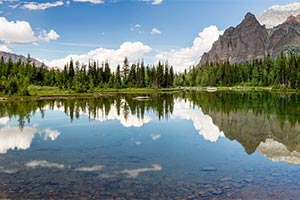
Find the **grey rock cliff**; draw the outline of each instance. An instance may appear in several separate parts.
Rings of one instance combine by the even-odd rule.
[[[295,17],[291,16],[283,23],[271,29],[268,29],[261,25],[253,14],[247,13],[242,22],[237,26],[226,29],[224,33],[213,45],[210,51],[203,54],[198,65],[204,65],[206,62],[221,63],[228,60],[231,63],[238,63],[257,58],[262,58],[269,53],[274,58],[283,51],[300,51],[300,16]]]

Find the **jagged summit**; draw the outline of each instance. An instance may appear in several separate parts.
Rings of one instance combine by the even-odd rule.
[[[250,12],[249,12],[245,15],[244,20],[253,20],[257,21],[256,17],[255,16],[255,15]]]
[[[291,16],[283,23],[271,29],[267,29],[264,25],[261,25],[255,16],[249,12],[245,16],[241,23],[235,27],[229,27],[224,33],[213,45],[210,51],[203,54],[198,65],[204,65],[206,62],[221,63],[228,60],[231,63],[237,63],[256,58],[261,58],[268,54],[275,58],[281,51],[300,51],[300,15],[296,16]]]

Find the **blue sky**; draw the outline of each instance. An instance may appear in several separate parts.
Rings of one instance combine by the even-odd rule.
[[[246,13],[251,12],[258,15],[273,5],[284,5],[290,2],[285,0],[159,0],[72,0],[38,1],[0,0],[0,44],[2,48],[15,53],[25,55],[29,53],[34,57],[47,61],[52,64],[61,63],[72,56],[83,62],[82,57],[89,55],[96,59],[114,59],[119,62],[116,56],[125,56],[128,47],[132,56],[132,61],[142,57],[149,63],[154,62],[158,59],[167,59],[177,53],[184,59],[187,53],[196,54],[193,45],[196,39],[205,28],[210,27],[202,37],[214,35],[214,40],[222,31],[230,26],[235,26],[240,23]],[[181,65],[177,68],[188,67],[174,59],[174,65]],[[17,24],[17,21],[27,23],[27,27]],[[199,54],[205,50],[197,47]],[[59,62],[50,62],[54,60],[65,58]],[[19,36],[16,32],[20,33],[25,32],[23,36]],[[102,56],[98,54],[110,54],[110,56]],[[216,33],[209,34],[212,28]],[[127,55],[130,61],[131,55]]]

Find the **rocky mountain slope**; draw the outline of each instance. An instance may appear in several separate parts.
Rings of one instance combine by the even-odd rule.
[[[17,61],[21,60],[21,62],[25,63],[27,62],[27,58],[25,56],[21,55],[19,55],[11,53],[0,51],[0,58],[4,57],[3,58],[6,63],[10,57],[14,63],[19,62]],[[35,63],[35,66],[39,67],[43,65],[44,67],[45,65],[43,63],[34,58],[31,58],[31,64]]]
[[[228,28],[224,33],[213,45],[210,51],[203,54],[198,65],[203,65],[207,62],[216,62],[221,63],[228,60],[231,63],[237,63],[256,58],[261,58],[268,54],[274,58],[283,51],[295,51],[300,52],[300,15],[296,16],[291,16],[283,23],[271,29],[267,29],[265,26],[261,25],[254,15],[248,12],[242,22],[237,26]]]

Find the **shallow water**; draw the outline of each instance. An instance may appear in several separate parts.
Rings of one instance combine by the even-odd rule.
[[[25,199],[40,199],[44,198],[71,199],[85,198],[90,199],[230,199],[298,199],[300,194],[300,95],[292,94],[287,95],[264,93],[236,93],[232,92],[202,93],[158,94],[144,95],[150,98],[135,98],[140,95],[111,96],[80,100],[60,100],[25,102],[0,102],[0,198]]]

